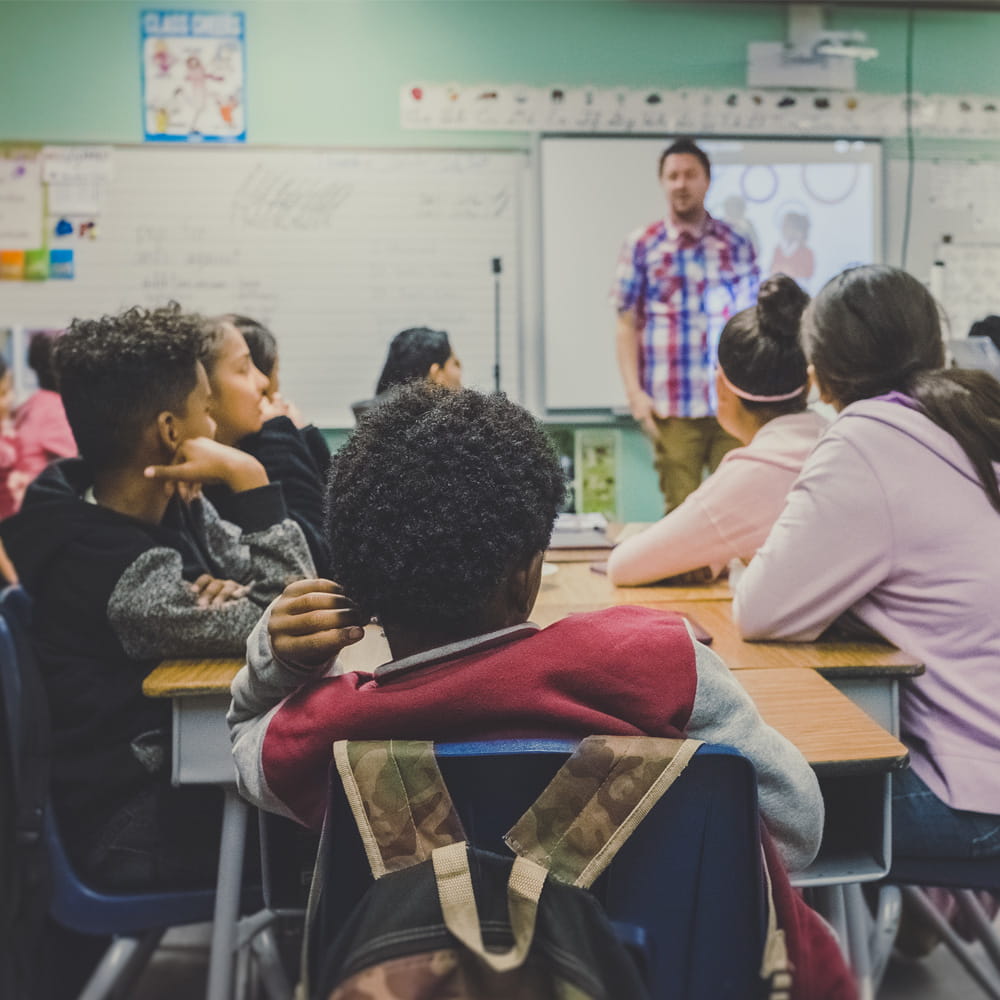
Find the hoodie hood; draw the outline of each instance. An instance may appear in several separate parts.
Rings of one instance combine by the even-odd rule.
[[[109,549],[120,547],[122,535],[133,538],[136,547],[127,559],[156,541],[177,546],[177,539],[169,536],[167,528],[147,524],[126,515],[83,500],[84,494],[93,484],[93,475],[87,463],[78,457],[51,462],[29,486],[20,512],[0,524],[0,537],[16,567],[21,581],[30,594],[51,562],[77,543],[93,562],[96,573],[100,573],[102,559],[109,556]]]
[[[981,487],[980,479],[969,458],[957,440],[949,433],[931,420],[923,411],[917,401],[898,393],[891,394],[850,404],[838,416],[831,426],[836,428],[842,421],[871,420],[896,429],[916,443],[930,451],[969,481]],[[994,462],[994,472],[1000,480],[1000,464]]]

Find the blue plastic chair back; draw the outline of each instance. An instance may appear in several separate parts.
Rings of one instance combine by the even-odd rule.
[[[214,909],[214,890],[204,890],[135,894],[113,894],[97,892],[80,881],[71,865],[60,840],[51,803],[46,810],[43,827],[51,874],[52,892],[49,911],[54,921],[67,928],[84,934],[135,936],[151,929],[211,921]],[[0,672],[3,676],[5,703],[9,695],[20,696],[26,671],[38,671],[30,635],[30,599],[20,587],[9,587],[0,592]],[[19,710],[15,714],[20,718],[19,703],[11,707]]]
[[[730,747],[702,746],[676,782],[637,829],[593,888],[626,945],[637,946],[652,997],[692,1000],[748,1000],[763,993],[758,973],[766,927],[766,902],[763,885],[755,774],[748,760]],[[510,856],[502,837],[542,791],[577,744],[572,740],[508,740],[437,745],[439,766],[469,838],[476,846]],[[330,825],[324,893],[310,935],[310,953],[314,966],[321,960],[324,942],[330,942],[372,882],[365,853],[336,771],[332,769],[328,821]]]

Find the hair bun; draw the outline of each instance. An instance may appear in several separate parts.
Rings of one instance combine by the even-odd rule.
[[[783,274],[776,274],[765,280],[759,290],[756,310],[759,330],[766,336],[778,341],[793,340],[798,336],[800,319],[810,299],[808,294],[791,278]]]

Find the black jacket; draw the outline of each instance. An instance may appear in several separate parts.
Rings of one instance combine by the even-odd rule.
[[[272,483],[280,483],[290,518],[298,524],[306,538],[316,571],[322,576],[329,573],[329,551],[324,522],[324,484],[325,470],[321,473],[301,432],[288,417],[279,416],[265,422],[261,430],[242,439],[237,446],[260,461]],[[204,492],[223,518],[231,520],[233,493],[226,485],[214,485],[205,488]]]
[[[21,512],[0,524],[0,535],[33,602],[33,638],[51,710],[53,737],[53,793],[68,842],[90,839],[111,813],[146,783],[169,781],[170,701],[146,699],[140,691],[144,677],[165,656],[241,656],[247,635],[262,611],[290,578],[306,575],[310,561],[299,529],[286,518],[280,488],[272,485],[236,495],[234,506],[242,526],[221,522],[209,503],[196,500],[189,508],[174,500],[160,525],[151,525],[83,499],[93,479],[83,459],[67,459],[51,464],[28,489]],[[203,572],[254,584],[249,596],[218,609],[199,609],[189,584]]]

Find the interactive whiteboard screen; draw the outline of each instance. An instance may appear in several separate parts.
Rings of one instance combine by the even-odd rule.
[[[540,182],[546,406],[548,410],[623,409],[626,405],[615,356],[615,312],[609,297],[620,250],[628,234],[665,216],[668,207],[657,177],[657,162],[670,140],[654,139],[545,137],[541,142]],[[792,275],[811,294],[846,267],[882,259],[881,146],[864,141],[706,140],[699,143],[712,160],[712,181],[706,200],[707,209],[753,239],[762,277],[779,270]]]

